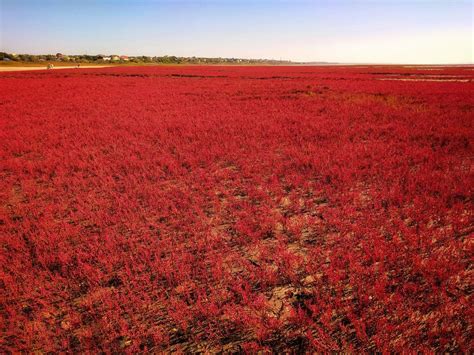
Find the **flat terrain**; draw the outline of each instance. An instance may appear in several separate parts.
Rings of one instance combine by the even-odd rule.
[[[380,351],[473,352],[472,312],[474,211],[473,206],[474,72],[471,67],[310,66],[276,67],[162,66],[0,73],[0,352],[203,352],[308,351],[371,352]]]
[[[0,72],[24,71],[37,70],[47,70],[47,65],[27,66],[1,66],[0,64]],[[76,66],[53,66],[55,67],[51,70],[64,69],[76,69]],[[81,65],[79,69],[88,68],[99,68],[108,67],[106,66],[93,65],[91,66],[85,65]]]

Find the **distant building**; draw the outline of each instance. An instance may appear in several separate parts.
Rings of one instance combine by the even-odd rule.
[[[120,57],[117,55],[112,55],[111,58],[112,61],[116,61],[120,60]]]
[[[129,57],[125,55],[121,55],[123,56],[120,56],[120,59],[124,61],[129,61]]]
[[[57,59],[61,59],[65,56],[61,53],[56,53],[56,57]]]
[[[105,56],[101,58],[102,60],[106,61],[110,61],[111,59],[111,57],[109,56]]]

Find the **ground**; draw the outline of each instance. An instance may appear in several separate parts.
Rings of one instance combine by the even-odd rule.
[[[4,352],[90,352],[105,351],[133,353],[140,351],[224,352],[285,351],[472,351],[472,237],[474,232],[473,203],[473,67],[424,66],[272,67],[167,66],[163,67],[129,67],[0,73],[1,170],[0,189],[0,349]]]

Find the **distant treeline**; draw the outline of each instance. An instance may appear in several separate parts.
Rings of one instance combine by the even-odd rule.
[[[160,56],[136,56],[114,55],[67,55],[62,53],[41,55],[19,54],[0,52],[0,61],[11,61],[37,63],[38,62],[58,62],[56,61],[75,63],[149,63],[172,64],[224,64],[258,64],[285,64],[292,63],[289,61],[266,59],[253,59],[231,58],[216,58],[194,57]]]

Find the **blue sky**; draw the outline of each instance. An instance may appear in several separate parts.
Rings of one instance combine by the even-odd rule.
[[[0,48],[4,51],[19,53],[43,53],[96,54],[161,55],[289,59],[296,61],[327,61],[373,63],[473,63],[473,2],[469,0],[374,0],[278,1],[262,0],[248,1],[216,0],[212,1],[104,0],[0,0]]]

